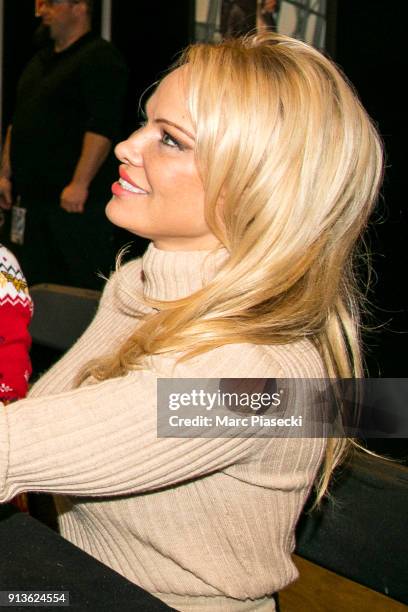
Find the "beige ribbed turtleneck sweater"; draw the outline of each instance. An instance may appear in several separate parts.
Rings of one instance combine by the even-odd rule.
[[[189,295],[211,279],[226,254],[220,251],[217,256],[204,252],[163,252],[151,245],[143,258],[123,266],[119,283],[117,273],[108,281],[95,319],[80,340],[32,389],[30,398],[4,408],[0,405],[0,503],[24,491],[41,491],[55,494],[62,536],[178,610],[237,611],[275,609],[270,596],[298,577],[291,559],[296,522],[322,458],[325,443],[319,439],[296,439],[200,438],[190,439],[158,438],[156,434],[156,382],[158,377],[222,377],[245,378],[324,377],[324,370],[315,348],[307,341],[277,346],[227,345],[178,365],[169,355],[147,359],[146,369],[118,378],[72,390],[73,381],[80,368],[91,359],[115,350],[136,326],[131,310],[138,295],[167,300]],[[150,307],[140,305],[140,312],[152,312]]]

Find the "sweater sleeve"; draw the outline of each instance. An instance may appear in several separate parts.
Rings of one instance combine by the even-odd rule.
[[[216,349],[195,359],[195,366],[175,365],[174,361],[164,357],[156,360],[163,367],[162,371],[145,370],[133,372],[122,378],[112,379],[56,395],[24,400],[0,409],[0,434],[3,446],[0,452],[0,501],[4,502],[22,491],[37,491],[84,496],[111,496],[145,492],[169,486],[219,470],[245,459],[256,441],[249,438],[157,438],[156,382],[158,376],[168,376],[171,370],[174,377],[199,377],[214,371],[214,363],[218,363],[216,375],[222,371],[227,376],[238,367],[244,347],[247,355],[245,371],[247,377],[258,376],[264,368],[257,354],[259,347],[235,345]]]

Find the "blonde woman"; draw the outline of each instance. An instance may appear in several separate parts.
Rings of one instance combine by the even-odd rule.
[[[178,610],[274,610],[273,594],[298,577],[292,559],[296,521],[314,482],[322,496],[331,472],[352,442],[314,438],[161,438],[157,436],[156,397],[157,378],[307,378],[361,376],[357,307],[351,265],[352,250],[370,214],[381,176],[382,154],[377,134],[352,90],[329,60],[305,44],[273,33],[219,44],[192,46],[154,92],[146,104],[146,123],[116,148],[120,177],[106,210],[110,221],[152,241],[143,259],[128,263],[109,279],[95,320],[73,349],[34,386],[29,399],[0,410],[0,501],[6,501],[23,490],[55,493],[61,535]]]

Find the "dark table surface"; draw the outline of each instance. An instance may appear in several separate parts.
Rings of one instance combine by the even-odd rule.
[[[138,610],[145,612],[172,610],[162,602],[70,543],[40,522],[25,514],[15,511],[12,505],[0,505],[0,591],[64,591],[70,594],[70,608],[51,606],[43,607],[25,606],[9,607],[10,610],[87,610],[118,612]]]

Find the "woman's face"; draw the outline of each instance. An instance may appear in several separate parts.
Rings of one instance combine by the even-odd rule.
[[[207,226],[204,215],[204,191],[195,160],[195,137],[187,109],[184,79],[186,67],[182,67],[169,74],[160,84],[146,105],[147,122],[127,139],[116,147],[115,154],[122,163],[119,168],[120,179],[112,187],[113,196],[106,208],[106,214],[111,222],[134,233],[153,240],[157,248],[165,250],[202,250],[214,248],[219,242]]]

